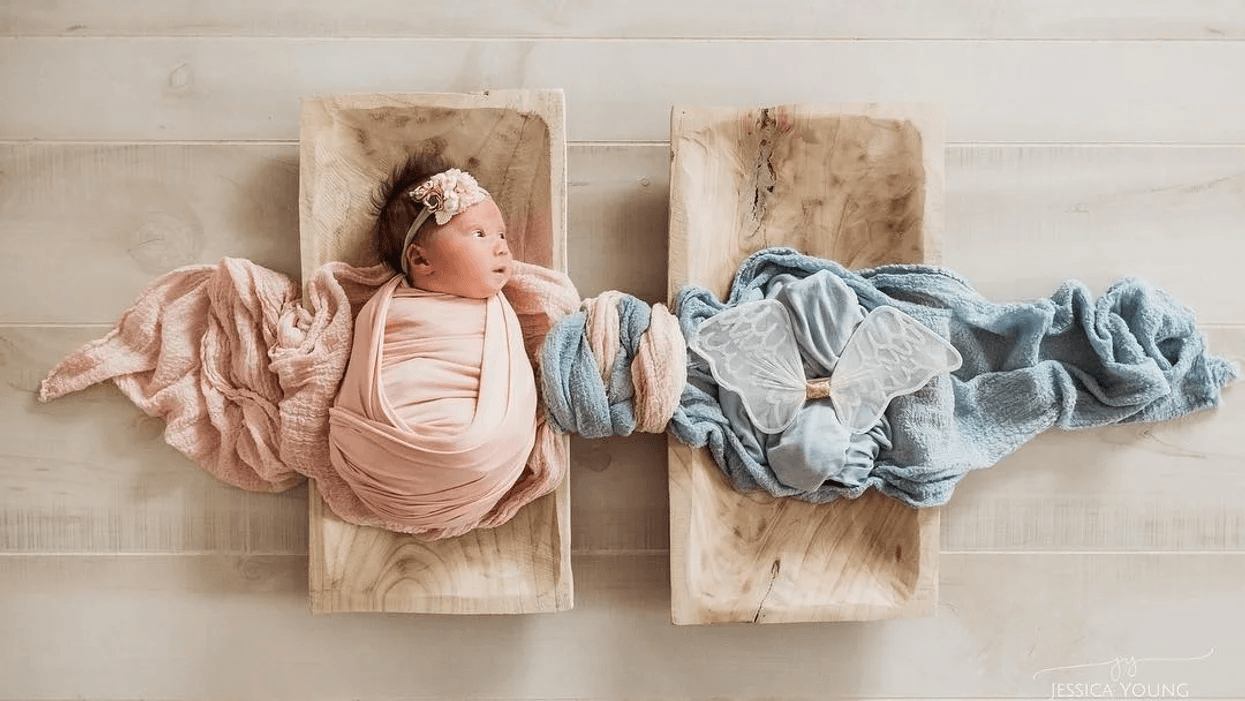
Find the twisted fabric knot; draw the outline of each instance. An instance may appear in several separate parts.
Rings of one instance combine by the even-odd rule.
[[[636,431],[663,433],[680,401],[686,381],[687,348],[676,318],[661,303],[651,307],[637,297],[611,290],[595,298],[584,300],[579,311],[562,318],[550,331],[541,352],[541,389],[553,423],[562,430],[574,432],[590,439],[617,435],[627,436]]]

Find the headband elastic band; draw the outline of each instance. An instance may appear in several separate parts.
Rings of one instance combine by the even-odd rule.
[[[414,221],[406,233],[401,249],[401,267],[404,274],[409,274],[407,259],[405,254],[408,248],[411,244],[420,227],[432,216],[432,212],[426,208],[422,208],[417,215]]]

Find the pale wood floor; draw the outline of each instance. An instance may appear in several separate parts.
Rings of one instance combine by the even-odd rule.
[[[71,3],[0,2],[0,270],[0,668],[0,698],[824,698],[1047,698],[1056,683],[1109,682],[1107,667],[1040,672],[1125,657],[1207,659],[1137,663],[1137,682],[1178,685],[1194,698],[1245,698],[1245,447],[1245,389],[1230,389],[1224,410],[1173,424],[1043,436],[997,468],[968,477],[942,515],[941,602],[933,619],[856,624],[689,628],[670,626],[665,442],[656,436],[573,443],[572,517],[576,610],[532,617],[309,616],[306,598],[306,494],[248,495],[216,483],[160,442],[160,428],[105,386],[43,406],[33,400],[38,380],[61,355],[102,332],[149,279],[178,265],[240,255],[297,274],[297,98],[312,93],[560,87],[567,96],[571,274],[585,296],[616,287],[657,302],[665,297],[670,105],[872,100],[940,103],[947,123],[945,261],[999,300],[1046,294],[1064,277],[1081,277],[1099,289],[1121,274],[1144,274],[1196,308],[1218,352],[1245,361],[1245,317],[1239,292],[1245,239],[1245,5],[1224,0],[1149,0],[759,3],[731,0],[614,3],[608,8],[565,2],[349,3],[320,0],[212,3],[82,0]]]

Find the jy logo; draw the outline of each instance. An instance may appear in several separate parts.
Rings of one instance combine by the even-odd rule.
[[[1097,699],[1101,698],[1126,699],[1133,701],[1191,698],[1191,688],[1188,682],[1165,676],[1158,681],[1138,676],[1141,666],[1153,663],[1166,663],[1200,661],[1209,658],[1214,652],[1213,648],[1202,656],[1183,658],[1150,658],[1118,657],[1100,662],[1043,669],[1032,675],[1035,680],[1044,675],[1056,676],[1060,673],[1068,674],[1077,670],[1102,669],[1106,674],[1100,673],[1103,678],[1092,681],[1050,681],[1050,699]]]

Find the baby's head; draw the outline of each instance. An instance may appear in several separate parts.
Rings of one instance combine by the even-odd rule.
[[[394,270],[403,272],[413,287],[470,298],[484,299],[500,291],[511,276],[512,258],[505,238],[506,228],[500,210],[487,192],[480,188],[472,176],[458,169],[447,169],[439,159],[416,156],[408,160],[382,188],[377,203],[379,211],[376,242],[379,254]]]

